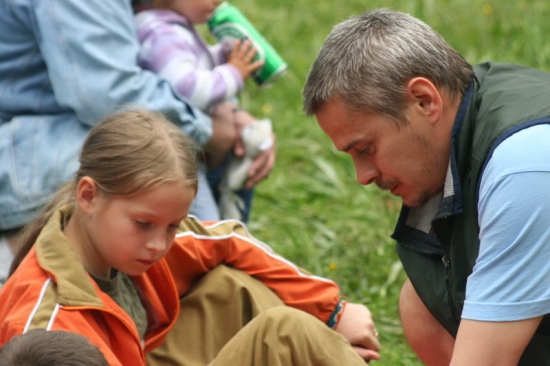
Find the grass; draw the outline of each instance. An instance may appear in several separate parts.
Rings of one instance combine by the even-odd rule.
[[[242,96],[241,103],[257,117],[271,117],[277,135],[278,157],[277,164],[269,178],[258,186],[250,226],[252,232],[295,263],[317,274],[330,277],[340,284],[343,293],[352,301],[364,303],[371,309],[378,326],[383,347],[380,360],[374,365],[421,365],[403,339],[397,309],[399,290],[405,278],[394,249],[394,243],[390,238],[400,205],[397,199],[372,187],[362,187],[356,182],[353,164],[348,157],[336,151],[312,118],[307,118],[302,112],[301,91],[308,71],[324,40],[333,26],[348,17],[372,8],[387,7],[415,15],[433,27],[472,64],[487,61],[513,62],[550,71],[550,44],[545,36],[550,34],[550,3],[546,1],[416,0],[349,0],[336,2],[319,0],[270,0],[264,1],[232,0],[289,64],[287,74],[268,89],[259,89],[250,80]]]

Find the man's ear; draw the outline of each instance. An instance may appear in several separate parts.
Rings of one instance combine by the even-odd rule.
[[[97,197],[99,193],[97,186],[95,182],[92,178],[88,176],[84,176],[79,180],[76,190],[76,201],[82,211],[86,213],[90,212],[94,207],[97,201]]]
[[[417,77],[410,80],[407,85],[407,98],[408,102],[412,103],[414,111],[429,118],[430,122],[433,123],[437,122],[440,118],[443,110],[443,103],[441,95],[433,83],[427,79],[422,77]]]

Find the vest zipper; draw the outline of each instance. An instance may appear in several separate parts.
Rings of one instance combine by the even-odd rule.
[[[459,321],[460,320],[456,318],[456,308],[454,304],[452,293],[452,283],[451,264],[449,259],[447,255],[446,254],[442,256],[442,262],[445,268],[446,280],[447,291],[447,295],[452,317],[457,321]]]

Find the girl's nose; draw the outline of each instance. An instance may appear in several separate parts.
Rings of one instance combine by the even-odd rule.
[[[155,235],[149,239],[146,245],[146,248],[150,250],[159,252],[164,250],[166,247],[166,239],[165,235]]]

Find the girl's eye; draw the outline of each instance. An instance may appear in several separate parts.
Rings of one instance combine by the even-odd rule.
[[[141,228],[148,228],[150,227],[150,223],[148,222],[137,220],[136,221],[137,225]]]
[[[177,230],[179,228],[179,224],[172,224],[168,226],[168,229],[171,230]]]
[[[166,234],[167,238],[169,237],[172,241],[178,232],[179,225],[169,225],[166,230]]]

